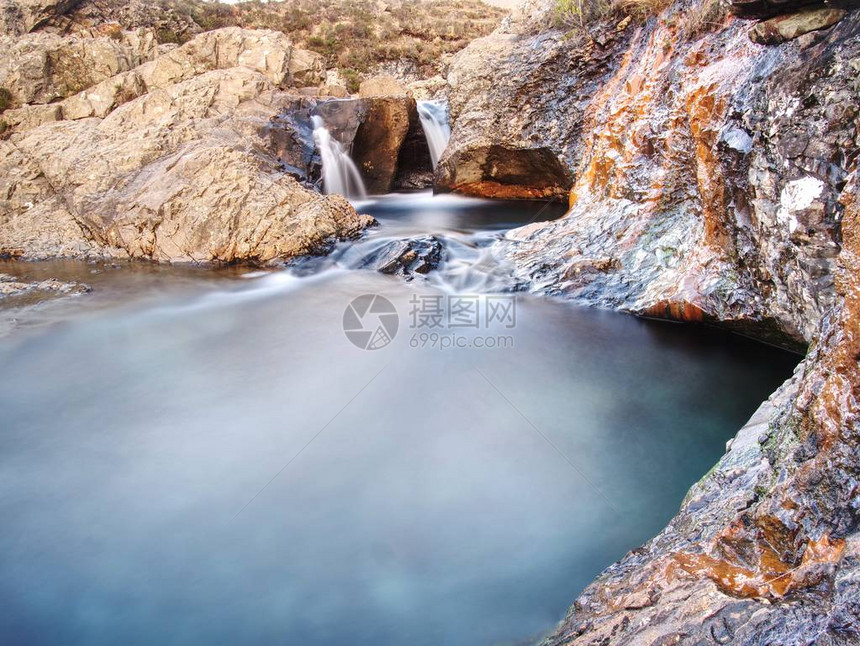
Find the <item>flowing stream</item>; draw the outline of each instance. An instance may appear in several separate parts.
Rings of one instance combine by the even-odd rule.
[[[676,511],[685,491],[717,461],[727,441],[798,362],[795,356],[720,332],[643,320],[510,292],[509,273],[493,259],[492,244],[509,227],[560,214],[551,207],[418,195],[392,195],[359,205],[382,223],[363,240],[339,245],[332,255],[271,272],[215,271],[79,263],[3,264],[0,271],[31,277],[49,271],[93,283],[93,294],[32,305],[8,299],[0,314],[19,328],[0,342],[0,642],[12,644],[131,644],[476,645],[529,643],[554,626],[579,591],[602,569],[658,532]],[[438,242],[437,268],[408,280],[378,273],[381,250],[430,238]],[[472,299],[485,315],[490,298],[515,307],[515,319],[499,316],[493,325],[452,326],[452,299]],[[344,334],[349,310],[371,331],[382,322],[394,340],[365,351]],[[382,295],[398,313],[396,331],[365,298]],[[444,309],[441,327],[429,328],[414,310]]]
[[[315,115],[311,117],[313,128],[314,139],[320,152],[322,164],[323,188],[326,194],[340,194],[353,199],[366,199],[366,190],[360,174],[357,168],[342,144],[332,137],[321,116]]]
[[[426,137],[433,167],[436,167],[450,139],[450,129],[446,103],[439,101],[418,101],[417,107],[422,127]]]

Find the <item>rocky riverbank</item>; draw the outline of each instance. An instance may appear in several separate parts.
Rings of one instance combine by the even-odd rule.
[[[320,195],[320,159],[314,146],[310,114],[331,117],[343,145],[350,146],[372,192],[385,193],[396,185],[427,186],[433,172],[413,98],[395,79],[364,82],[355,100],[330,103],[330,97],[349,97],[345,88],[328,83],[324,56],[298,48],[280,31],[225,28],[203,32],[197,24],[182,24],[177,12],[153,13],[151,3],[139,2],[113,15],[92,3],[7,2],[0,43],[11,54],[0,61],[0,87],[3,103],[0,118],[0,257],[28,259],[67,258],[131,258],[172,262],[269,263],[327,251],[333,242],[359,235],[373,220],[359,215],[342,197]],[[183,45],[163,42],[161,31],[169,27],[185,34]]]
[[[718,323],[780,344],[811,349],[793,378],[765,403],[717,466],[691,490],[678,515],[659,536],[610,568],[582,594],[548,644],[853,644],[860,640],[860,570],[858,566],[858,393],[857,312],[858,274],[857,100],[860,63],[860,12],[849,8],[806,9],[759,24],[718,12],[705,21],[707,3],[677,2],[648,18],[608,16],[582,30],[553,27],[553,3],[532,2],[493,35],[474,42],[456,57],[449,74],[453,137],[436,175],[440,186],[473,195],[565,193],[572,209],[563,219],[513,230],[500,253],[514,262],[523,285],[532,290],[649,316]],[[799,5],[735,4],[735,13],[769,16]],[[539,173],[523,172],[518,165],[524,156],[550,160]]]
[[[267,262],[322,251],[333,240],[356,236],[371,220],[358,216],[343,197],[318,195],[282,171],[276,152],[270,145],[269,119],[296,99],[298,89],[323,82],[324,72],[319,56],[294,48],[282,33],[230,28],[201,34],[184,45],[159,54],[147,30],[83,39],[38,33],[13,38],[22,55],[5,60],[4,80],[21,106],[3,113],[8,135],[0,144],[0,195],[0,255],[27,258],[112,256],[172,261]],[[45,63],[54,59],[65,61],[65,67]]]
[[[858,531],[860,350],[860,220],[857,178],[860,12],[852,7],[736,0],[729,16],[711,2],[680,0],[645,16],[606,13],[584,27],[558,26],[555,2],[533,0],[497,30],[458,53],[448,71],[453,137],[435,173],[437,189],[481,196],[564,200],[571,208],[564,218],[515,229],[496,249],[514,264],[521,287],[590,304],[650,316],[718,324],[809,353],[793,378],[768,400],[731,444],[726,456],[689,493],[678,515],[659,536],[611,567],[583,593],[547,644],[852,644],[860,641],[860,535]],[[360,235],[373,218],[359,216],[344,198],[318,193],[319,169],[309,124],[311,114],[323,114],[332,134],[348,145],[374,192],[424,182],[428,169],[419,144],[414,99],[393,81],[365,86],[353,101],[325,102],[320,97],[345,97],[344,87],[329,84],[322,56],[294,45],[282,32],[231,27],[204,32],[185,22],[150,25],[146,16],[128,13],[129,24],[110,24],[81,12],[80,2],[6,0],[0,7],[0,44],[12,53],[0,63],[4,108],[0,151],[0,257],[132,258],[174,262],[269,263],[324,251],[335,241]],[[393,273],[416,271],[412,249],[396,248],[386,266]],[[53,288],[0,278],[3,293]],[[181,31],[184,44],[159,42],[159,28]],[[87,21],[66,21],[74,4]],[[428,243],[428,258],[438,261],[437,247]]]

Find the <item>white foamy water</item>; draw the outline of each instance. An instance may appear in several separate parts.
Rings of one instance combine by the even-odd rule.
[[[419,116],[427,140],[432,163],[435,168],[445,149],[450,138],[450,129],[446,104],[438,101],[418,101],[418,108]]]
[[[356,166],[345,150],[342,144],[332,137],[325,125],[322,117],[316,115],[311,118],[314,128],[313,134],[322,158],[324,192],[328,194],[340,194],[348,198],[365,199],[367,195],[361,176]]]

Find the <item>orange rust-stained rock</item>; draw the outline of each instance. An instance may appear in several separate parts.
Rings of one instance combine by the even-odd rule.
[[[497,145],[509,150],[542,147],[567,162],[574,178],[566,217],[508,232],[499,247],[524,285],[583,303],[675,320],[719,322],[784,343],[790,338],[810,345],[809,356],[731,441],[726,455],[688,494],[677,516],[658,536],[608,568],[578,599],[545,646],[612,644],[824,644],[846,646],[860,643],[860,511],[860,226],[858,210],[856,72],[860,54],[860,11],[849,11],[838,24],[796,44],[764,49],[748,40],[749,23],[731,17],[692,37],[683,26],[692,5],[678,2],[647,21],[617,32],[614,23],[593,26],[595,43],[514,21],[460,60],[478,71],[453,62],[451,75],[453,130],[447,160],[468,166],[470,149]]]
[[[653,305],[642,311],[643,316],[689,322],[702,322],[706,319],[705,312],[698,306],[692,303],[680,301],[674,302],[661,302]]]
[[[436,189],[442,191],[452,191],[471,196],[510,199],[548,199],[567,196],[572,183],[570,173],[550,150],[545,148],[511,148],[501,145],[479,146],[457,150],[454,155],[442,159],[436,172]]]
[[[463,195],[486,198],[505,199],[544,200],[559,197],[560,193],[563,195],[561,187],[552,186],[546,187],[536,187],[502,183],[488,180],[477,182],[457,184],[451,187],[452,191]]]
[[[826,534],[819,539],[808,541],[800,563],[796,565],[782,561],[777,553],[765,543],[757,545],[759,561],[749,566],[739,562],[717,558],[709,555],[680,552],[673,555],[678,564],[691,575],[708,577],[726,594],[741,597],[758,597],[776,599],[783,597],[792,592],[818,585],[833,574],[831,566],[835,565],[842,556],[845,546],[844,539],[831,539]]]

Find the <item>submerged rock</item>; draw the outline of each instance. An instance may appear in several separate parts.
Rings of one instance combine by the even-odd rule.
[[[0,274],[0,299],[10,296],[16,296],[31,292],[37,292],[44,296],[55,295],[69,295],[85,293],[91,291],[91,287],[82,283],[66,282],[55,279],[48,279],[37,281],[22,280],[8,274]]]
[[[437,268],[444,258],[444,247],[442,242],[438,237],[430,235],[407,239],[384,241],[369,253],[348,263],[351,268],[360,269],[373,269],[385,274],[396,274],[410,281],[417,274],[424,275]]]

